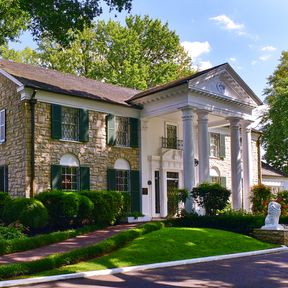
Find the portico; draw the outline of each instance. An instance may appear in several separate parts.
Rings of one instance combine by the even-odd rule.
[[[143,107],[141,115],[141,144],[142,186],[148,193],[142,195],[143,213],[155,217],[166,217],[168,212],[167,204],[169,196],[169,185],[174,182],[179,188],[185,188],[191,191],[194,186],[206,181],[223,181],[232,192],[231,202],[234,209],[250,209],[249,196],[250,188],[253,184],[252,147],[252,141],[250,125],[253,121],[252,110],[262,103],[232,68],[229,64],[224,64],[171,83],[151,89],[137,95],[131,102]],[[195,208],[192,199],[188,199],[185,204],[185,208],[189,213]],[[211,170],[218,171],[219,176],[211,175]],[[219,154],[221,149],[226,153],[224,157]],[[214,148],[213,153],[210,152],[212,143]]]

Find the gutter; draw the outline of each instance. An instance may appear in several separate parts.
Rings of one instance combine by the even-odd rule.
[[[34,89],[30,99],[29,99],[31,115],[31,123],[30,121],[31,129],[31,134],[30,143],[31,141],[30,150],[30,165],[31,169],[30,182],[30,191],[29,196],[31,199],[34,195],[34,190],[35,170],[35,108],[37,101],[37,99],[35,99],[35,96],[37,92],[38,91]]]
[[[262,135],[259,135],[256,142],[257,150],[257,154],[258,170],[258,185],[262,184],[262,171],[261,154],[261,139]]]

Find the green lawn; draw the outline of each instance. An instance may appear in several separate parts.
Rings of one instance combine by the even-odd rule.
[[[225,254],[265,249],[277,247],[277,245],[261,242],[253,238],[243,235],[225,231],[205,228],[165,228],[158,231],[153,232],[143,236],[135,240],[128,246],[103,257],[89,261],[67,266],[60,268],[37,274],[37,276],[62,274],[69,273],[104,269],[109,268],[122,267],[161,262],[179,260]]]

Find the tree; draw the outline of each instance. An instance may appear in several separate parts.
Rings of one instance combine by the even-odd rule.
[[[168,24],[162,24],[160,20],[153,20],[146,16],[142,17],[138,16],[130,16],[126,18],[126,25],[124,26],[117,22],[111,20],[107,22],[101,21],[96,22],[94,26],[85,28],[84,30],[75,32],[70,30],[67,36],[73,40],[66,47],[48,38],[43,39],[39,44],[38,56],[39,58],[38,63],[42,66],[64,72],[99,80],[132,88],[143,89],[168,82],[193,73],[191,66],[191,60],[180,43],[178,35],[173,31],[169,30]],[[9,59],[9,53],[3,54],[2,52],[2,57]]]
[[[263,146],[266,151],[265,160],[274,167],[284,171],[288,172],[288,96],[288,51],[284,51],[281,56],[280,63],[272,75],[268,79],[268,88],[265,89],[266,99],[269,106],[268,112],[264,115],[263,122]]]
[[[103,11],[102,7],[105,2],[110,8],[110,12],[114,9],[120,12],[124,9],[130,11],[132,0],[40,0],[0,0],[0,45],[5,43],[9,40],[15,40],[23,30],[29,29],[36,40],[44,36],[54,39],[63,44],[67,44],[69,40],[65,36],[70,29],[82,31],[85,26],[90,26],[94,18],[100,15]]]

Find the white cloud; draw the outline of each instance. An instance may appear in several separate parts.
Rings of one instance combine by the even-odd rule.
[[[231,62],[237,62],[237,59],[234,57],[230,57],[229,60]]]
[[[253,66],[257,64],[259,62],[257,60],[253,60],[252,62],[251,60],[251,65],[253,65]]]
[[[266,52],[272,52],[278,49],[270,45],[268,46],[263,47],[262,46],[261,51]]]
[[[263,55],[259,57],[259,60],[264,62],[265,61],[269,60],[272,56],[273,55],[268,54],[267,55]]]
[[[236,23],[230,18],[226,15],[224,14],[209,18],[211,20],[215,22],[219,25],[224,29],[226,30],[233,31],[237,32],[238,35],[243,35],[247,34],[243,31],[245,27],[245,25],[244,24],[240,24]]]
[[[213,67],[212,63],[209,61],[199,61],[197,65],[197,66],[198,69],[196,69],[200,71],[211,68],[212,67]]]
[[[185,50],[192,59],[192,61],[195,61],[195,57],[196,58],[205,53],[209,53],[211,49],[211,47],[208,41],[202,42],[194,41],[196,42],[194,42],[185,41],[180,44],[184,47]]]

